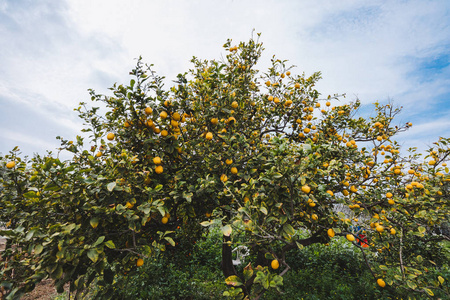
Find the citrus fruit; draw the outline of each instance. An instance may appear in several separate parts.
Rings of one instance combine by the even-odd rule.
[[[163,167],[159,165],[159,167],[158,165],[155,169],[155,171],[157,174],[161,174],[163,171]]]
[[[107,139],[111,141],[114,140],[115,135],[113,134],[115,133],[108,133],[107,135]]]
[[[278,260],[274,259],[273,261],[272,259],[271,265],[272,269],[276,270],[277,269],[279,268],[279,264]]]
[[[331,228],[327,230],[327,233],[330,238],[334,237],[335,235],[335,233],[333,229]]]
[[[141,258],[139,258],[136,263],[136,266],[139,267],[143,265],[144,264],[144,260]]]
[[[386,284],[385,283],[383,279],[379,279],[378,278],[377,283],[380,287],[385,287]]]

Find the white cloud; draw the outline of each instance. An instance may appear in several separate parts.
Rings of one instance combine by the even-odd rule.
[[[44,117],[62,125],[60,135],[69,137],[80,126],[72,109],[81,101],[90,102],[86,89],[91,88],[104,93],[115,82],[129,81],[128,72],[135,64],[135,58],[142,54],[145,62],[155,64],[155,70],[172,81],[178,73],[187,71],[190,67],[189,59],[194,55],[200,58],[219,59],[224,52],[221,46],[229,37],[235,42],[248,40],[253,28],[262,33],[262,40],[266,49],[259,69],[264,69],[273,54],[298,66],[297,73],[322,71],[324,79],[316,86],[322,94],[347,93],[350,100],[357,96],[365,103],[391,98],[405,108],[401,118],[419,118],[419,124],[426,124],[431,119],[444,118],[450,109],[443,100],[450,96],[450,73],[448,69],[436,70],[424,77],[424,64],[448,53],[450,42],[450,1],[360,1],[356,0],[286,1],[142,1],[85,0],[24,2],[0,0],[0,65],[0,103],[19,102],[26,106],[34,106],[37,113],[28,117],[37,119],[35,128],[23,128],[19,125],[0,123],[9,131],[25,132],[43,130],[39,125]],[[441,133],[450,135],[448,125]],[[43,152],[43,143],[36,151]],[[0,151],[6,151],[1,143]]]

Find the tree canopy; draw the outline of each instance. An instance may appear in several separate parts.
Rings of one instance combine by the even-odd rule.
[[[120,282],[115,275],[132,272],[153,255],[177,250],[181,241],[192,243],[210,226],[219,226],[223,232],[222,269],[229,287],[224,296],[258,299],[269,288],[282,290],[283,276],[290,268],[285,258],[287,251],[296,251],[315,243],[326,244],[340,235],[362,251],[375,283],[381,288],[401,288],[420,291],[432,296],[437,289],[442,290],[443,278],[422,277],[426,269],[436,268],[435,250],[439,242],[450,238],[441,228],[448,221],[450,176],[447,166],[450,138],[440,138],[424,155],[402,149],[393,138],[413,124],[394,125],[394,117],[401,111],[392,104],[374,104],[374,115],[364,118],[357,113],[361,101],[343,101],[344,95],[321,96],[315,87],[321,73],[297,75],[287,61],[272,57],[270,68],[263,74],[255,68],[264,48],[257,38],[234,45],[230,39],[223,45],[228,54],[221,60],[192,59],[193,69],[179,75],[169,88],[164,87],[164,78],[156,74],[153,65],[146,65],[139,59],[128,84],[114,84],[109,95],[101,95],[90,89],[91,99],[97,106],[81,103],[76,110],[84,123],[84,137],[78,136],[73,141],[62,137],[60,151],[69,151],[73,157],[63,161],[51,153],[22,159],[18,148],[0,158],[0,221],[6,225],[0,232],[9,239],[0,264],[1,283],[11,300],[31,290],[43,279],[51,277],[60,291],[67,282],[78,297],[93,282],[105,287],[97,298],[111,298]],[[239,273],[232,264],[232,247],[245,245],[257,258]]]

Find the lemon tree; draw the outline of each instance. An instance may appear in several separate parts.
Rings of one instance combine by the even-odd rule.
[[[31,290],[44,278],[53,278],[59,290],[67,283],[78,296],[95,280],[101,288],[99,297],[110,298],[123,283],[115,275],[136,271],[151,255],[177,249],[178,240],[185,239],[193,242],[210,226],[220,226],[222,230],[222,271],[230,288],[223,295],[257,299],[269,288],[281,289],[284,274],[290,270],[285,258],[288,251],[296,251],[315,243],[327,244],[340,236],[362,251],[376,284],[381,288],[405,288],[431,295],[437,290],[445,292],[443,276],[432,278],[423,275],[425,269],[436,268],[427,248],[450,238],[440,229],[447,220],[449,187],[448,167],[449,139],[441,138],[423,157],[413,152],[405,156],[393,138],[413,124],[394,125],[394,117],[401,111],[390,104],[375,104],[373,116],[365,118],[358,116],[359,101],[343,102],[344,95],[322,97],[315,87],[321,73],[296,75],[287,62],[273,57],[268,71],[262,74],[256,67],[264,47],[257,39],[233,45],[231,39],[224,45],[227,55],[222,61],[192,59],[193,69],[178,75],[174,83],[165,89],[164,78],[139,60],[128,85],[114,84],[109,96],[90,92],[94,107],[82,102],[76,110],[85,123],[84,138],[79,136],[73,141],[61,138],[61,151],[72,152],[72,160],[62,161],[50,154],[29,159],[20,157],[18,148],[2,158],[1,197],[1,220],[6,226],[0,233],[8,238],[8,247],[2,254],[2,284],[11,299]],[[232,262],[232,247],[245,244],[256,259],[238,273]],[[364,248],[358,243],[359,231],[360,227],[368,240]],[[416,246],[423,251],[419,255],[413,250]]]

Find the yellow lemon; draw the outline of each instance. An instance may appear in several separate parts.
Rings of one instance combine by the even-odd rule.
[[[385,287],[386,284],[385,283],[383,279],[379,279],[378,278],[377,283],[380,287]]]
[[[155,173],[159,174],[163,173],[163,167],[159,165],[159,167],[158,165],[155,169]]]
[[[153,111],[151,107],[146,107],[144,111],[146,115],[148,115],[152,114]]]
[[[143,265],[144,264],[144,260],[141,258],[139,258],[136,263],[136,266],[139,267]]]
[[[108,133],[107,138],[107,139],[111,141],[112,140],[114,140],[115,135],[113,134],[115,133]]]
[[[310,188],[308,185],[303,185],[305,186],[301,186],[303,187],[301,188],[304,193],[309,193],[311,189]]]
[[[160,114],[161,119],[166,119],[168,115],[166,111],[162,111]]]
[[[335,235],[335,233],[333,229],[331,228],[327,230],[327,233],[330,238],[334,237]]]
[[[277,269],[279,268],[279,264],[278,260],[274,259],[273,261],[272,259],[271,265],[272,269],[276,270]]]

